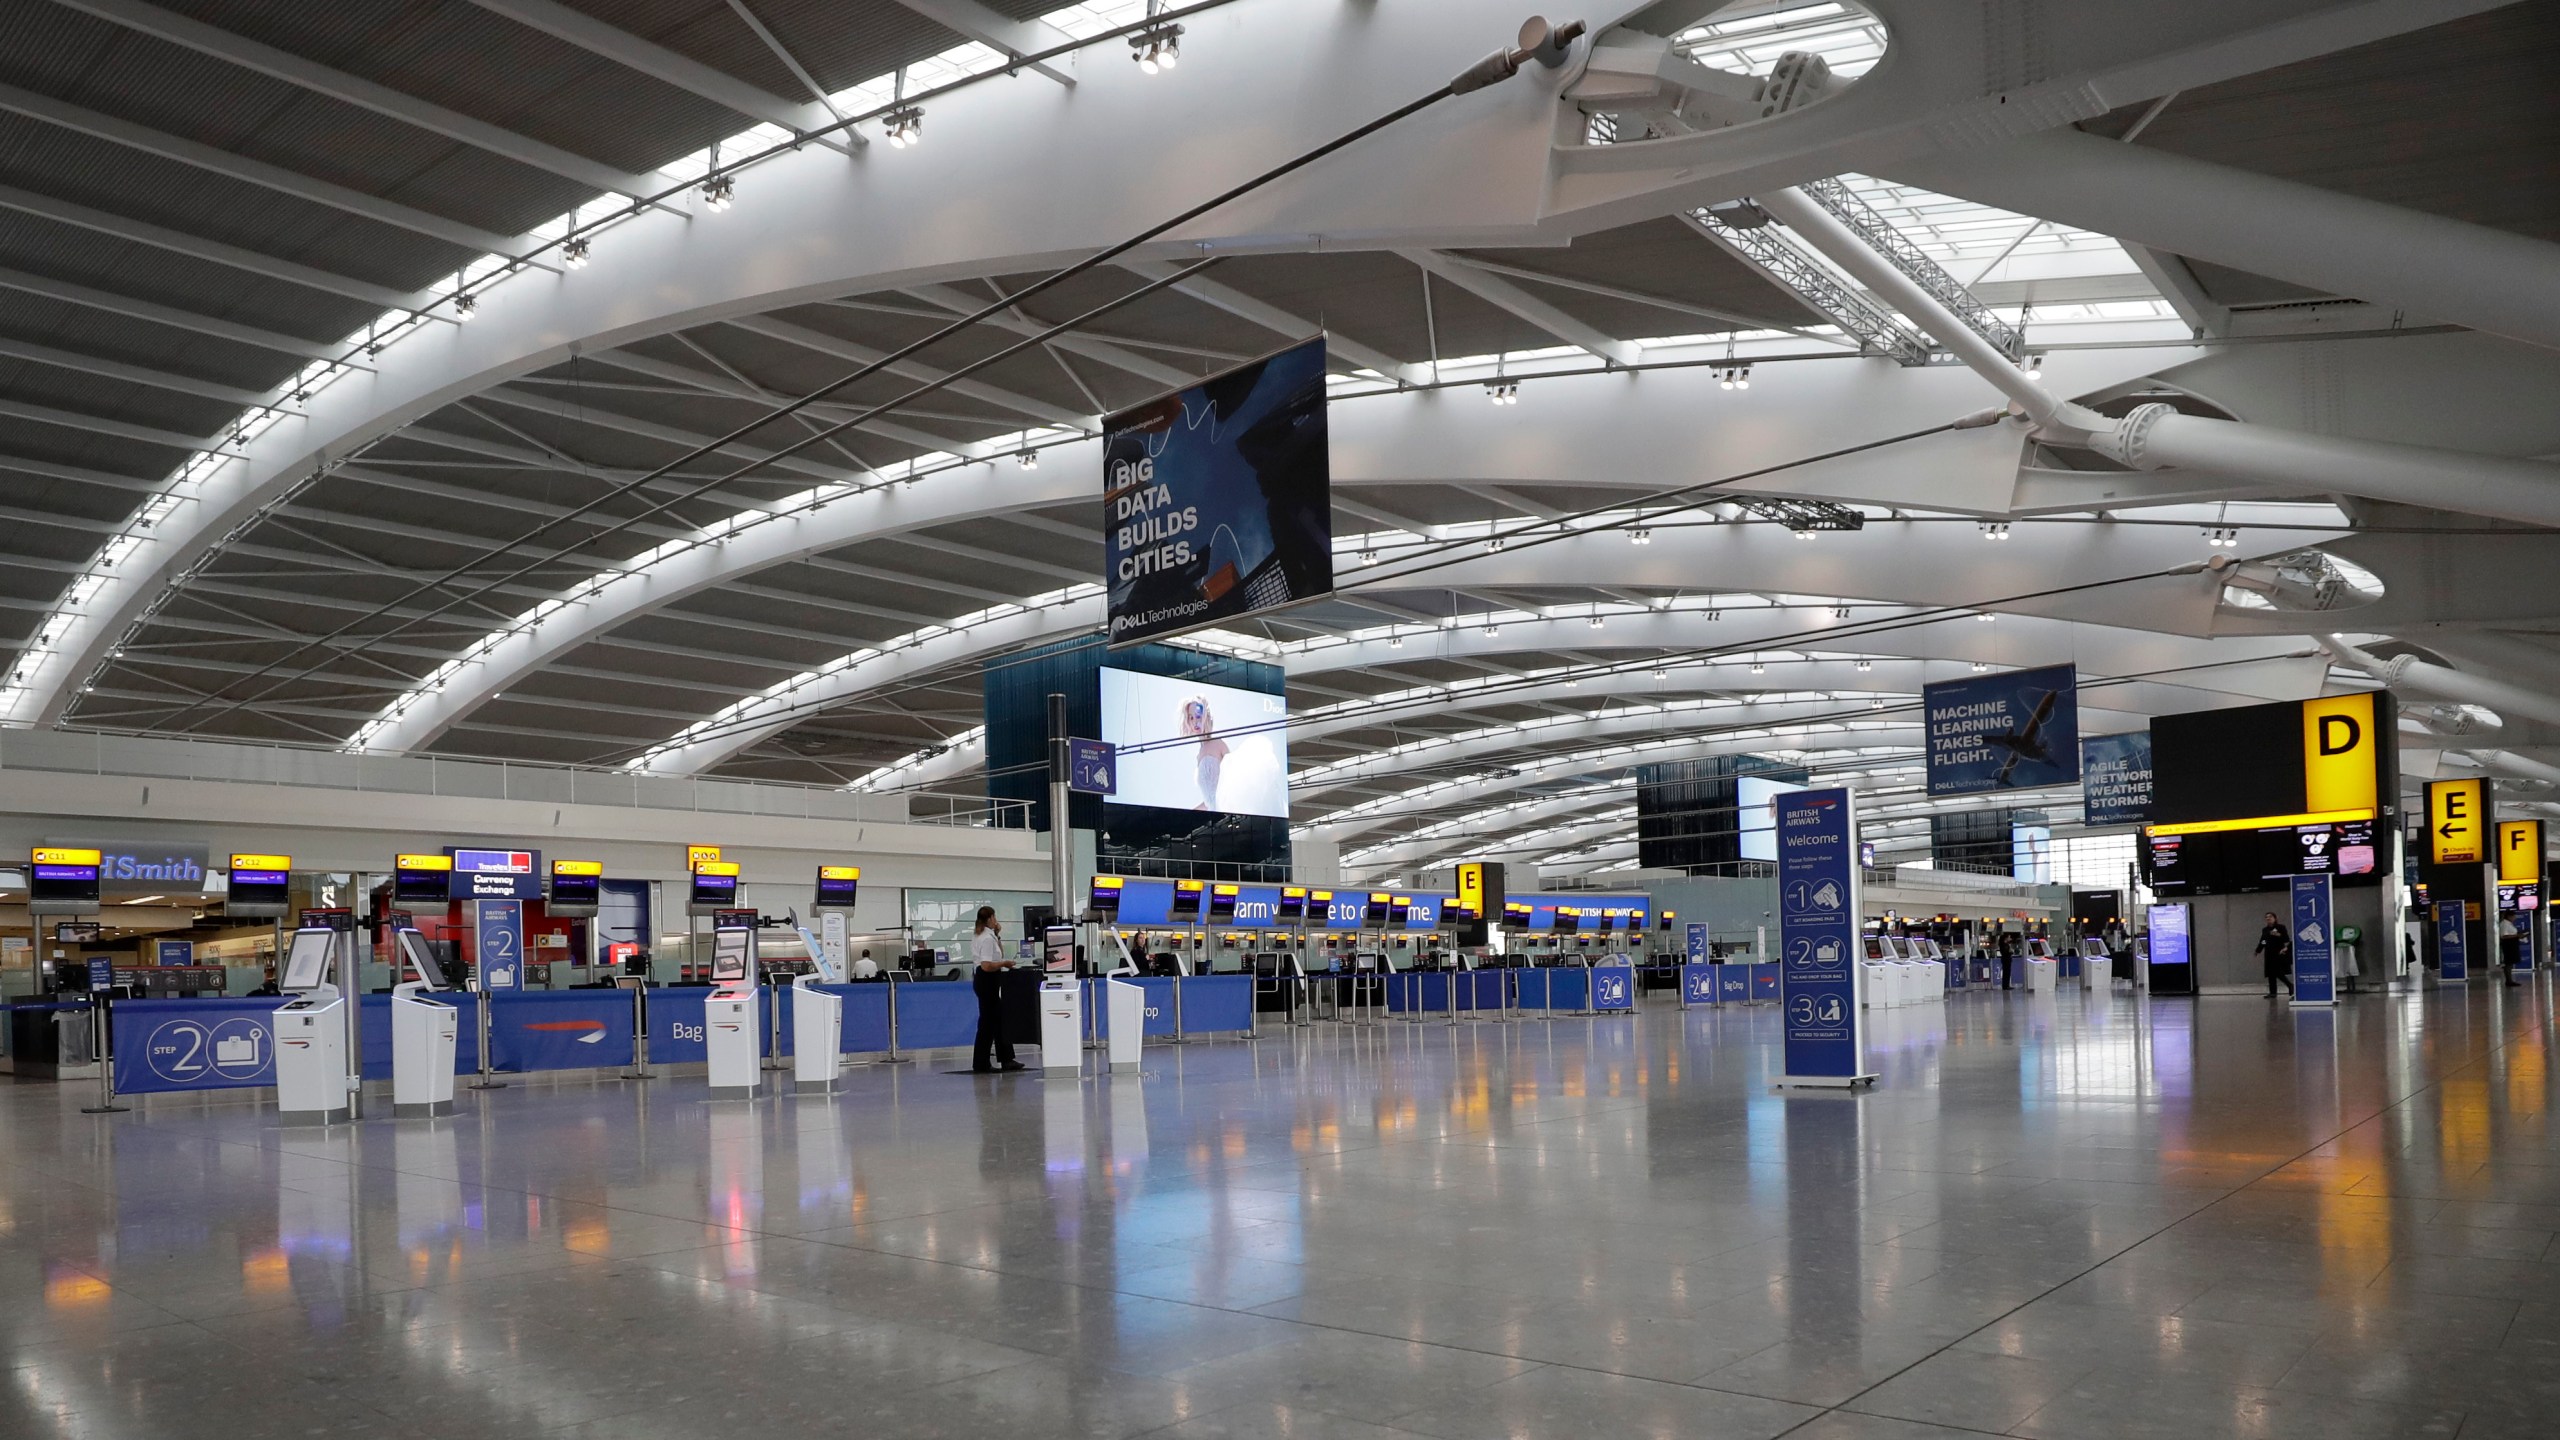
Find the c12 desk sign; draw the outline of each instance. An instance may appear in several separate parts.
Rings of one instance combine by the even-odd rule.
[[[1928,793],[1934,796],[2070,784],[2081,779],[2075,666],[2062,665],[1931,684],[1924,687]]]
[[[1862,1016],[1856,993],[1859,901],[1854,798],[1845,787],[1787,792],[1774,797],[1780,912],[1780,972],[1786,1085],[1846,1087],[1872,1082],[1876,1077],[1865,1068]]]

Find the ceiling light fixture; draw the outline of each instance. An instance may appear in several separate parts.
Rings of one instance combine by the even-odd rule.
[[[1184,28],[1177,24],[1167,24],[1131,35],[1127,39],[1133,50],[1133,59],[1144,74],[1151,75],[1176,68],[1180,59],[1179,40]]]
[[[888,141],[892,148],[910,148],[921,144],[921,123],[924,115],[920,107],[902,106],[884,116]]]
[[[2044,358],[2043,354],[2031,354],[2026,357],[2024,372],[2025,377],[2031,380],[2042,379]]]
[[[1517,405],[1519,396],[1519,384],[1515,381],[1492,381],[1486,383],[1485,390],[1491,402],[1498,406]]]
[[[1987,673],[1991,668],[1988,662],[1976,661],[1971,662],[1970,668],[1973,673]]]
[[[1039,457],[1037,451],[1032,449],[1025,449],[1017,453],[1017,462],[1020,469],[1027,471],[1038,469]]]
[[[1357,553],[1357,561],[1360,566],[1367,567],[1377,565],[1379,557],[1376,551],[1363,549]]]
[[[564,266],[570,270],[584,269],[589,264],[591,247],[589,239],[582,236],[572,236],[564,244],[562,253]]]
[[[1872,669],[1872,662],[1867,660],[1858,660],[1854,666],[1855,670],[1860,673],[1869,673]]]
[[[1652,531],[1648,528],[1639,527],[1628,530],[1628,536],[1631,544],[1638,545],[1649,545],[1652,538]]]
[[[1405,641],[1400,634],[1391,634],[1388,640],[1388,649],[1402,649]]]
[[[1987,541],[2006,541],[2010,536],[2010,522],[2004,521],[1982,522],[1979,527],[1983,538]]]
[[[453,303],[457,321],[467,321],[475,315],[478,303],[475,295],[467,291],[456,293]]]
[[[701,186],[701,192],[705,208],[715,213],[726,212],[733,204],[734,182],[728,174],[715,174]]]

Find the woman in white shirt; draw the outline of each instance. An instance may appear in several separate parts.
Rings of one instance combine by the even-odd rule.
[[[974,1072],[1017,1071],[1028,1068],[1017,1060],[1013,1042],[1003,1033],[999,976],[1014,964],[1005,953],[995,907],[982,904],[977,913],[970,948],[974,966],[972,984],[979,1011],[971,1067]],[[990,1063],[991,1048],[995,1063]]]

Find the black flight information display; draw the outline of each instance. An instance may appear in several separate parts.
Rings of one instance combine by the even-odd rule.
[[[2161,896],[2191,896],[2272,891],[2285,889],[2293,876],[2326,873],[2341,887],[2379,885],[2385,858],[2378,852],[2378,822],[2367,819],[2347,822],[2146,835],[2143,862],[2150,886]]]
[[[856,903],[861,875],[860,867],[847,865],[823,865],[818,868],[814,904],[816,908],[852,908]]]

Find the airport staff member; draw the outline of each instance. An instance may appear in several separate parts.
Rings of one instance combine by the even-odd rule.
[[[2281,981],[2287,994],[2292,994],[2294,989],[2290,960],[2291,939],[2288,927],[2280,921],[2274,912],[2265,912],[2265,924],[2253,952],[2262,956],[2268,999],[2276,998],[2277,984]]]
[[[1012,968],[1014,962],[1005,955],[996,910],[992,905],[982,905],[977,912],[970,953],[975,964],[971,980],[979,1011],[973,1051],[972,1072],[1017,1071],[1028,1068],[1016,1058],[1014,1045],[1004,1032],[1000,992],[1001,973]],[[991,1047],[997,1063],[990,1063]]]

